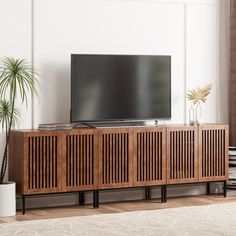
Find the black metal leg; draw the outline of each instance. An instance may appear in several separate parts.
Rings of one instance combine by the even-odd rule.
[[[26,196],[22,195],[22,213],[24,216],[25,212],[25,197]]]
[[[161,188],[161,201],[162,203],[166,203],[167,201],[167,185],[162,185]]]
[[[99,190],[94,190],[93,193],[93,208],[99,208]]]
[[[227,181],[224,181],[224,185],[223,190],[224,198],[228,197],[227,196]]]
[[[207,195],[210,195],[210,182],[207,182],[206,191],[207,191]]]
[[[161,186],[161,202],[164,203],[165,199],[165,194],[164,193],[165,189],[164,191],[164,186]]]
[[[80,192],[79,193],[79,205],[84,205],[85,203],[84,192],[82,191]]]
[[[145,187],[145,198],[146,200],[150,200],[151,198],[151,191],[150,187]]]
[[[164,201],[166,204],[167,200],[167,185],[164,185]]]

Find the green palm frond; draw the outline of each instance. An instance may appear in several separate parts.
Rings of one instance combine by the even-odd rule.
[[[201,102],[201,101],[205,103],[207,99],[207,97],[210,93],[212,88],[212,85],[210,84],[205,85],[207,86],[202,87],[198,87],[189,91],[188,92],[186,95],[187,99],[194,104],[198,103],[196,102]]]
[[[0,75],[0,98],[5,99],[9,92],[10,100],[10,102],[13,102],[13,99],[14,89],[18,89],[22,103],[26,102],[26,107],[28,103],[27,94],[32,93],[38,94],[38,85],[39,85],[38,81],[35,76],[39,75],[34,71],[29,63],[28,63],[23,59],[16,59],[7,57],[2,59],[1,58]]]
[[[28,96],[34,94],[38,95],[38,81],[36,78],[37,74],[29,63],[28,63],[23,59],[16,59],[7,57],[0,60],[0,122],[3,129],[6,129],[6,142],[3,155],[0,173],[0,184],[2,184],[4,180],[6,173],[8,158],[8,148],[10,137],[11,128],[19,124],[20,118],[20,113],[15,107],[16,93],[19,91],[20,98],[22,103],[26,102],[26,108],[28,104]]]
[[[12,110],[12,105],[9,101],[5,100],[0,100],[0,122],[2,126],[2,130],[6,129],[6,132],[9,126],[11,118],[11,113],[13,110],[12,119],[12,127],[19,127],[20,123],[21,125],[22,118],[20,113],[18,109],[17,108],[13,108]]]

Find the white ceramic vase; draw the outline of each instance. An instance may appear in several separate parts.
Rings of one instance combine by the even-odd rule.
[[[4,184],[0,184],[0,217],[12,216],[16,215],[16,186],[15,182],[5,182]]]
[[[195,123],[195,113],[193,105],[191,105],[191,107],[189,109],[189,123],[190,125],[194,125]]]
[[[203,123],[203,108],[201,102],[198,102],[196,106],[196,124],[199,125]]]

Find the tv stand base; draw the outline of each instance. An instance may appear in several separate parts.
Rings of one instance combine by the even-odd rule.
[[[168,192],[167,185],[162,185],[161,188],[161,203],[166,203],[167,201],[167,194]],[[99,208],[99,190],[93,190],[93,208]],[[22,214],[24,215],[26,211],[26,198],[39,195],[40,194],[35,194],[37,195],[23,195],[21,196],[22,202]],[[146,186],[148,187],[145,187],[145,200],[151,200],[151,186],[150,186]],[[81,191],[80,193],[79,191],[79,205],[84,205],[85,203],[84,195],[85,191]],[[227,189],[226,187],[227,181],[223,181],[224,186],[223,187],[223,195],[225,199],[227,196]],[[206,182],[206,194],[209,195],[210,195],[210,182]],[[153,188],[154,187],[156,186],[152,186]],[[178,185],[180,185],[179,183]],[[45,193],[44,195],[46,195]]]

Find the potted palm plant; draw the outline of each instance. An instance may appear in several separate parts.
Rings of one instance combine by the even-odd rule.
[[[6,140],[3,154],[1,167],[0,172],[0,216],[10,216],[15,215],[16,210],[15,203],[15,182],[5,181],[5,178],[8,164],[8,145],[9,145],[11,129],[19,124],[20,118],[20,114],[15,105],[16,93],[20,94],[18,96],[22,103],[25,103],[27,107],[28,96],[30,96],[34,93],[37,93],[38,81],[36,78],[36,74],[30,64],[23,59],[16,59],[7,57],[0,60],[0,122],[2,126],[2,129],[6,131]]]

